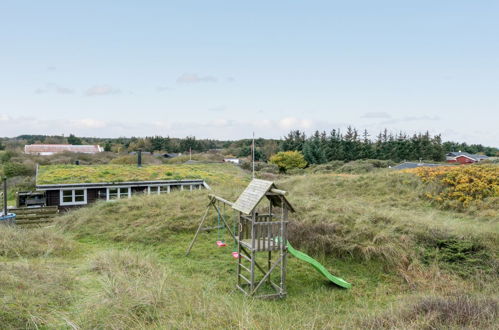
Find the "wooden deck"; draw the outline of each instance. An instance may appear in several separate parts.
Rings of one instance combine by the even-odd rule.
[[[241,240],[241,245],[252,251],[260,252],[265,251],[275,251],[280,250],[280,246],[279,242],[276,241],[276,237],[262,237],[264,238],[255,239],[255,245],[253,248],[252,244],[252,240],[250,239],[245,239]]]
[[[46,224],[52,222],[54,217],[59,213],[58,206],[45,206],[47,207],[31,208],[21,208],[9,209],[9,212],[16,214],[16,221],[15,221],[17,225],[41,225]]]

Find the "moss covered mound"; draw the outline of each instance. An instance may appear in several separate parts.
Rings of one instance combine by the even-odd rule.
[[[222,182],[228,180],[240,180],[241,172],[237,167],[226,164],[203,164],[181,165],[172,164],[170,165],[148,165],[141,167],[134,165],[123,165],[112,164],[108,165],[55,165],[39,166],[36,182],[37,185],[60,184],[87,183],[101,183],[141,181],[172,180],[202,179],[210,183]]]

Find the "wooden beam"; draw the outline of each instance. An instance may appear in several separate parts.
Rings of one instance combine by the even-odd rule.
[[[209,198],[212,200],[214,199],[226,204],[232,207],[233,204],[235,204],[231,202],[215,195],[211,194],[209,194]]]
[[[280,195],[284,196],[284,194],[285,196],[287,192],[286,191],[273,188],[269,190],[271,191],[270,192]]]

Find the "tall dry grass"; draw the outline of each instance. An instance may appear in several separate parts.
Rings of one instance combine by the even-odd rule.
[[[0,226],[0,256],[7,257],[22,257],[24,258],[46,256],[64,256],[74,251],[76,246],[74,242],[66,236],[52,229],[46,228],[27,229],[13,226]]]
[[[362,328],[369,329],[469,329],[498,329],[499,304],[499,300],[495,298],[485,297],[477,297],[461,293],[449,296],[430,296],[422,297],[413,302],[409,302],[395,310],[375,317],[369,318],[360,323]]]
[[[72,293],[76,283],[74,274],[60,264],[43,262],[15,261],[17,262],[0,262],[0,299],[1,303],[0,314],[0,324],[2,329],[41,329],[56,325],[63,327],[67,307],[74,303],[74,297]]]

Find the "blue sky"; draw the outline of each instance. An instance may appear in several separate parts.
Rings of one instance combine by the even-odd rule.
[[[0,3],[0,136],[13,136],[21,134],[70,134],[102,137],[158,135],[182,137],[187,135],[223,139],[250,137],[253,131],[261,137],[281,137],[291,129],[324,130],[352,125],[361,130],[366,128],[374,135],[385,127],[393,131],[442,133],[444,139],[499,146],[499,1],[113,1],[4,1]]]

